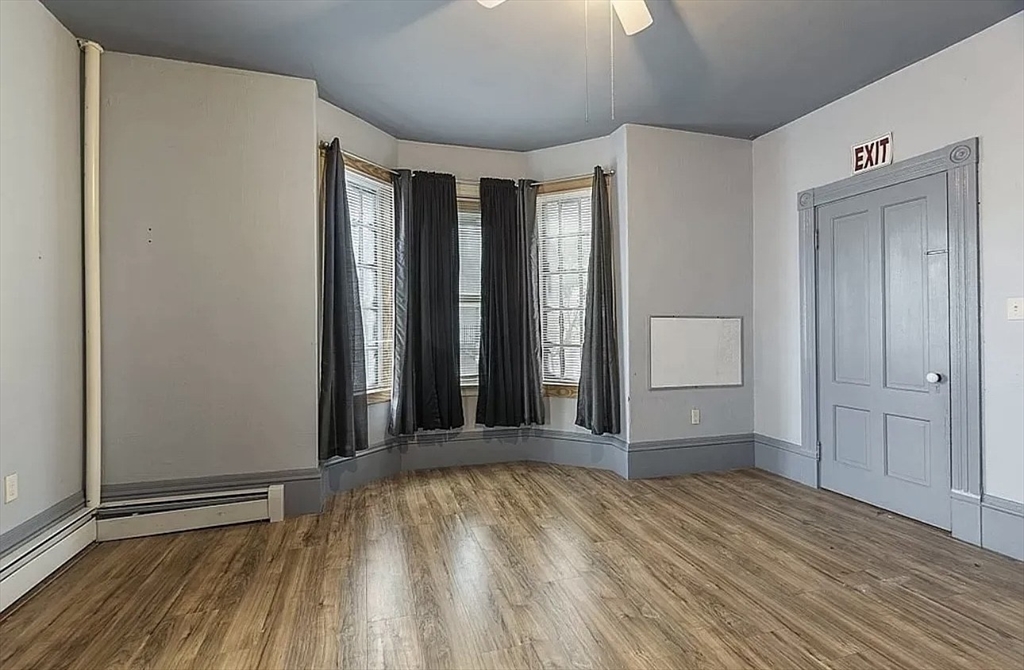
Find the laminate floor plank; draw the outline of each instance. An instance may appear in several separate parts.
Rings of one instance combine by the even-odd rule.
[[[627,482],[608,472],[534,463],[512,463],[407,473],[334,496],[319,516],[104,543],[86,550],[71,565],[0,619],[0,665],[6,670],[25,668],[191,668],[344,669],[395,668],[586,668],[850,670],[881,668],[1024,670],[1024,564],[953,540],[946,533],[835,494],[810,489],[759,471],[746,470]]]

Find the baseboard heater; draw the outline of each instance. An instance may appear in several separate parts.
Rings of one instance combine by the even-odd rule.
[[[104,501],[97,513],[96,540],[101,541],[115,540],[261,521],[280,521],[283,517],[283,485],[278,484],[265,487],[218,491],[213,491]]]
[[[0,557],[0,613],[15,602],[93,542],[96,537],[96,528],[92,510],[81,508],[58,520]]]

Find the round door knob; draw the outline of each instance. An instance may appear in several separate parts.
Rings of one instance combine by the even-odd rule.
[[[940,382],[942,378],[940,374],[936,372],[930,372],[926,374],[926,381],[930,383],[936,383]]]

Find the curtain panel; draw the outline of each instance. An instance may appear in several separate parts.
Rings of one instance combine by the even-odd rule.
[[[592,219],[592,245],[590,253],[581,367],[577,406],[576,424],[596,434],[620,433],[620,380],[615,299],[612,234],[609,192],[604,170],[595,166],[592,187],[591,215]]]
[[[528,180],[521,180],[518,186],[510,180],[484,178],[480,181],[481,233],[481,332],[476,422],[487,426],[514,426],[543,423],[544,416],[541,392],[540,364],[541,358],[536,227],[535,223],[536,189]]]
[[[364,338],[357,273],[352,240],[345,179],[345,167],[339,140],[335,138],[326,152],[322,186],[323,194],[321,318],[321,343],[318,446],[319,458],[323,460],[338,456],[351,456],[367,447],[367,417]]]
[[[458,221],[455,179],[453,175],[401,170],[394,176],[396,221],[395,242],[395,354],[391,408],[388,431],[391,435],[409,434],[421,429],[450,429],[464,426],[459,370],[458,280],[459,272]]]

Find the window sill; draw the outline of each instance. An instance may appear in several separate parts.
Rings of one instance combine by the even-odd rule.
[[[546,397],[574,398],[578,397],[578,385],[572,384],[562,384],[544,383],[542,393]],[[478,387],[475,385],[465,385],[461,387],[463,397],[474,397],[478,396]]]
[[[574,384],[561,384],[545,383],[543,386],[543,393],[545,397],[578,398],[578,385]]]
[[[378,404],[390,402],[391,398],[391,392],[388,390],[383,390],[379,391],[374,391],[366,394],[366,399],[367,405]]]

